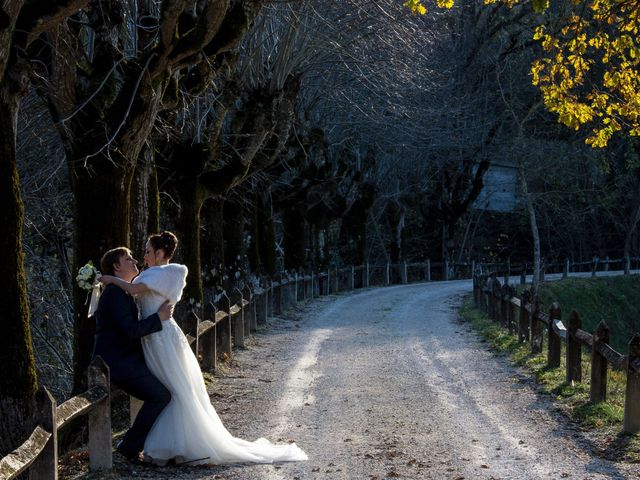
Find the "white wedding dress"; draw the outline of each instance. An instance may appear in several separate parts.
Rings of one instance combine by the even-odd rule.
[[[233,437],[226,429],[210,402],[199,365],[181,329],[174,320],[163,321],[161,331],[143,337],[142,342],[146,362],[150,370],[171,392],[172,400],[157,419],[145,441],[144,454],[160,465],[173,458],[177,463],[186,462],[190,464],[223,464],[249,462],[266,463],[306,460],[308,456],[294,444],[275,445],[262,438],[252,442]],[[167,298],[174,304],[181,298],[187,274],[187,267],[177,264],[169,264],[149,268],[142,272],[133,283],[143,283],[151,290],[138,296],[138,302],[143,319],[154,313]]]

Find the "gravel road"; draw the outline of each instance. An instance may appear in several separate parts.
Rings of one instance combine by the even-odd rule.
[[[556,412],[545,396],[537,394],[529,376],[507,364],[506,360],[492,355],[469,327],[459,322],[456,311],[463,295],[471,292],[471,281],[453,281],[380,288],[313,300],[278,319],[271,319],[271,325],[249,342],[249,348],[237,352],[224,373],[213,378],[209,385],[212,401],[226,426],[234,435],[251,440],[263,436],[277,442],[295,441],[309,454],[309,461],[290,464],[160,469],[150,472],[119,472],[119,478],[135,477],[263,480],[302,479],[375,479],[398,478],[421,479],[609,479],[640,478],[640,468],[614,464],[590,455],[588,442],[577,428]]]

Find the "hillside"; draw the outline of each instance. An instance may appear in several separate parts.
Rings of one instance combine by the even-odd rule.
[[[574,278],[553,282],[544,283],[541,287],[540,294],[545,310],[552,302],[557,302],[561,305],[563,319],[567,319],[570,312],[575,309],[581,316],[584,330],[592,332],[600,320],[604,319],[612,331],[610,344],[621,353],[626,354],[628,349],[627,343],[635,332],[640,332],[640,275],[634,275],[630,276],[587,278]]]

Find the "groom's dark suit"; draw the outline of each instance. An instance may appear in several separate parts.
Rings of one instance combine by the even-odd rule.
[[[115,285],[111,284],[106,287],[100,298],[96,314],[96,332],[93,356],[101,356],[110,369],[111,380],[124,391],[145,402],[132,426],[126,434],[118,449],[127,457],[134,457],[143,449],[145,439],[155,420],[171,399],[170,393],[152,374],[146,365],[140,339],[144,336],[162,330],[162,323],[157,313],[138,321],[138,309],[131,296]]]

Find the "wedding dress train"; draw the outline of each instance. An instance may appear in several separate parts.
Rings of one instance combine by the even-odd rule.
[[[142,342],[146,362],[150,370],[171,392],[172,400],[157,419],[145,442],[144,454],[158,463],[163,463],[170,459],[191,464],[222,464],[248,462],[259,463],[306,460],[308,456],[294,444],[275,445],[263,438],[251,442],[234,437],[226,429],[210,402],[199,365],[181,329],[174,320],[164,321],[161,331],[143,337]],[[144,283],[151,290],[137,297],[143,318],[155,312],[167,298],[174,304],[180,299],[185,283],[187,268],[176,263],[148,268],[133,283]]]

